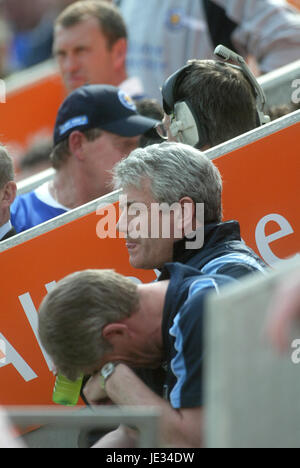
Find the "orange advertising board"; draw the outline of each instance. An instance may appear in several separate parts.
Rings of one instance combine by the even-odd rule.
[[[293,125],[214,160],[223,177],[223,196],[224,220],[236,219],[240,222],[242,238],[270,265],[274,265],[278,261],[293,255],[300,250],[300,221],[299,210],[300,188],[299,180],[300,174],[299,142],[300,128],[300,122]]]
[[[37,310],[51,283],[56,282],[71,272],[84,269],[105,268],[112,268],[127,276],[139,278],[144,282],[149,282],[156,278],[154,271],[138,271],[130,267],[128,260],[128,253],[123,239],[108,239],[100,240],[96,234],[96,226],[100,218],[96,214],[92,213],[8,250],[0,253],[1,270],[6,274],[2,276],[0,293],[1,309],[0,344],[2,341],[2,362],[0,359],[0,372],[2,385],[0,391],[0,405],[26,404],[31,405],[47,405],[51,403],[54,378],[49,369],[47,360],[43,354],[37,339]]]
[[[29,146],[36,142],[38,138],[52,137],[57,111],[65,96],[63,85],[59,74],[54,71],[46,76],[39,79],[35,79],[29,83],[7,91],[6,96],[6,102],[0,104],[0,139],[1,143],[8,146],[16,161],[16,169],[18,169],[18,159]]]
[[[144,282],[151,282],[156,276],[153,271],[134,270],[129,264],[127,251],[124,239],[116,238],[99,239],[96,234],[96,228],[101,218],[96,213],[92,213],[0,253],[0,261],[2,274],[0,296],[1,305],[0,346],[0,372],[2,384],[0,388],[0,405],[50,405],[54,379],[49,369],[49,363],[39,344],[37,336],[38,307],[47,290],[61,278],[72,272],[89,268],[112,268],[124,275],[137,278]],[[271,264],[277,259],[283,259],[299,251],[300,242],[299,193],[299,180],[300,168],[298,135],[300,131],[300,122],[216,159],[215,162],[222,174],[224,185],[224,220],[235,219],[240,221],[243,239]]]

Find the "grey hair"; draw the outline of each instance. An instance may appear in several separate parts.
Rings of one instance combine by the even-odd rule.
[[[107,324],[117,322],[131,316],[137,309],[139,302],[139,297],[136,283],[112,270],[86,270],[71,274],[61,280],[43,300],[39,310],[39,321],[38,332],[42,344],[61,374],[72,380],[77,378],[85,369],[99,365],[104,356],[111,348],[109,344],[102,336],[102,330]]]
[[[219,170],[205,154],[190,146],[180,143],[168,142],[134,150],[128,157],[123,159],[113,167],[113,180],[115,189],[134,187],[141,190],[142,181],[146,178],[150,179],[152,194],[157,202],[172,204],[187,196],[191,198],[195,203],[204,203],[204,209],[205,223],[220,222],[222,218],[222,180]]]
[[[1,189],[9,182],[14,180],[14,171],[13,160],[4,146],[0,145],[0,189]]]

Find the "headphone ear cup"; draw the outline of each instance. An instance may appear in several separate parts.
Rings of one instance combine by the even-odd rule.
[[[183,143],[195,147],[199,141],[199,135],[197,123],[189,106],[186,102],[182,101],[183,102],[177,102],[174,107],[174,118],[170,127],[170,130],[173,136],[175,137]]]

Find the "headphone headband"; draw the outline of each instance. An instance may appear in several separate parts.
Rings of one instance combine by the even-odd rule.
[[[230,49],[222,45],[218,45],[215,50],[214,53],[216,56],[222,59],[226,62],[231,61],[235,62],[238,66],[230,64],[232,67],[239,68],[243,73],[246,78],[250,84],[256,97],[256,106],[259,123],[260,126],[270,122],[270,117],[264,114],[264,108],[266,101],[266,97],[264,92],[262,88],[259,84],[254,75],[248,66],[243,57],[237,54]]]

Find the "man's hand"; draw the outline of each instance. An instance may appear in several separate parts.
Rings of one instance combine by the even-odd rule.
[[[83,393],[88,402],[92,405],[97,405],[107,403],[108,396],[107,395],[106,391],[102,388],[101,383],[101,381],[102,377],[100,372],[99,372],[95,374],[94,374],[87,382],[83,390]]]

